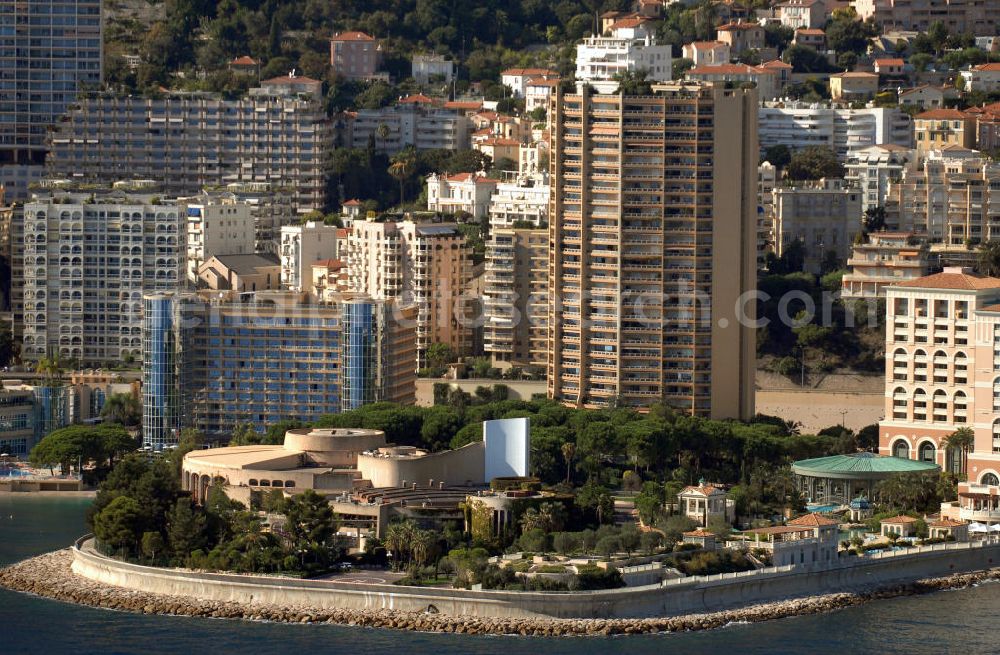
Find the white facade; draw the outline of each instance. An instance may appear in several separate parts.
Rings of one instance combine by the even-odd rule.
[[[524,98],[528,83],[536,79],[559,79],[558,73],[549,69],[533,68],[513,68],[502,71],[501,76],[501,84],[510,88],[514,98]]]
[[[23,281],[24,317],[22,356],[27,360],[37,360],[54,352],[65,360],[73,360],[83,366],[112,366],[131,359],[142,359],[142,295],[151,291],[176,289],[183,274],[183,246],[184,217],[176,204],[152,204],[150,196],[119,195],[99,197],[91,203],[91,193],[36,195],[24,208],[23,250],[24,254]]]
[[[873,146],[855,151],[848,156],[845,167],[847,171],[846,179],[852,180],[861,193],[861,208],[862,212],[872,207],[884,206],[889,186],[890,180],[901,178],[904,170],[916,165],[917,160],[915,150],[889,144]]]
[[[666,82],[672,80],[672,54],[670,45],[658,45],[654,37],[643,29],[615,30],[610,37],[589,37],[576,47],[576,79],[578,83],[585,82],[593,86],[601,93],[614,93],[619,83],[613,79],[616,75],[628,71],[645,71],[647,80],[651,81]]]
[[[993,93],[1000,90],[1000,63],[989,63],[972,67],[970,70],[961,71],[960,74],[963,80],[963,89],[966,91],[973,91],[987,93]]]
[[[530,425],[528,417],[483,421],[483,430],[485,446],[485,476],[486,482],[498,477],[527,477],[530,473]]]
[[[282,227],[279,248],[279,254],[281,265],[281,283],[283,288],[295,291],[306,291],[312,284],[312,266],[316,261],[339,257],[341,244],[337,240],[338,227],[317,222],[310,221],[302,225],[291,225]]]
[[[450,84],[454,75],[454,62],[439,55],[414,55],[412,59],[412,71],[411,75],[415,81],[421,84],[428,84],[431,78],[437,76],[442,78],[444,83]]]
[[[467,173],[460,173],[455,175],[433,174],[427,178],[427,210],[450,214],[465,212],[477,219],[485,217],[489,211],[491,196],[498,185],[498,181],[481,174]]]
[[[892,144],[908,148],[913,147],[913,130],[912,121],[906,113],[894,108],[868,108],[858,109],[836,108],[823,104],[812,104],[797,102],[764,102],[759,110],[759,142],[762,154],[769,146],[786,145],[793,151],[810,146],[823,146],[833,149],[843,162],[853,153],[873,145]]]
[[[550,191],[546,175],[536,175],[523,177],[512,183],[499,183],[490,199],[488,211],[491,229],[513,227],[514,223],[526,221],[536,226],[547,222]]]
[[[189,281],[196,282],[200,265],[215,255],[249,254],[255,252],[255,227],[249,204],[237,202],[220,202],[205,198],[193,198],[179,200],[187,225],[187,277]]]

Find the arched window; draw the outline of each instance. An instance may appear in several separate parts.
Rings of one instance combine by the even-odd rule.
[[[917,388],[914,392],[913,399],[913,415],[914,420],[925,421],[927,420],[927,402],[928,398],[926,392],[922,389]]]
[[[908,397],[906,391],[903,387],[896,387],[893,392],[893,419],[907,419],[908,403]]]
[[[944,352],[940,350],[934,353],[933,362],[933,381],[937,384],[946,384],[948,380],[947,368],[948,358]]]
[[[946,393],[940,389],[934,392],[933,401],[933,405],[932,420],[936,422],[943,422],[947,421],[947,410],[948,402]]]
[[[954,367],[954,384],[966,384],[968,379],[967,373],[968,364],[966,354],[959,352],[955,354]]]
[[[892,456],[898,458],[909,459],[909,445],[905,440],[899,439],[892,445]]]
[[[936,458],[936,450],[934,444],[928,441],[924,441],[919,447],[918,452],[918,459],[921,461],[934,463]]]
[[[927,378],[927,356],[925,351],[919,349],[914,352],[914,380],[918,382],[926,382]]]
[[[953,419],[955,423],[963,424],[967,422],[967,397],[965,393],[961,391],[957,391],[955,394],[953,404]]]
[[[988,472],[983,475],[980,481],[982,484],[990,486],[1000,486],[1000,481],[996,474]]]
[[[893,380],[898,381],[905,381],[908,376],[908,359],[906,351],[900,347],[893,354]]]
[[[994,380],[993,385],[993,411],[1000,411],[1000,376]]]

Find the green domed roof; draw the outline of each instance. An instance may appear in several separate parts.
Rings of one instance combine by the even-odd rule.
[[[911,473],[927,473],[939,470],[938,465],[928,462],[880,455],[864,452],[854,454],[829,456],[798,461],[792,464],[792,469],[795,474],[819,477],[842,477],[875,478],[887,477],[894,474]]]

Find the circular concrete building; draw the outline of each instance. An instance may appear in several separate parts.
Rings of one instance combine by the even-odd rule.
[[[800,491],[813,503],[828,503],[847,504],[858,495],[874,498],[876,484],[880,481],[903,473],[932,473],[940,470],[938,466],[932,463],[915,460],[878,455],[866,452],[831,456],[797,461],[792,464],[792,471],[796,477]]]
[[[358,454],[386,446],[385,433],[379,430],[352,428],[299,428],[286,431],[284,441],[284,448],[304,453],[314,463],[335,468],[356,468]]]

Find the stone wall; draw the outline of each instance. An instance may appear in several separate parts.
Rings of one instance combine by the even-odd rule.
[[[74,549],[73,571],[78,575],[106,584],[137,590],[203,600],[359,610],[431,611],[449,615],[513,618],[635,618],[671,616],[717,610],[756,603],[842,591],[869,589],[889,583],[991,568],[1000,561],[1000,544],[944,544],[913,552],[895,552],[882,557],[846,558],[835,568],[794,567],[671,580],[658,585],[604,591],[548,593],[419,588],[208,573],[152,568],[111,560],[95,552],[90,541],[80,540]]]

